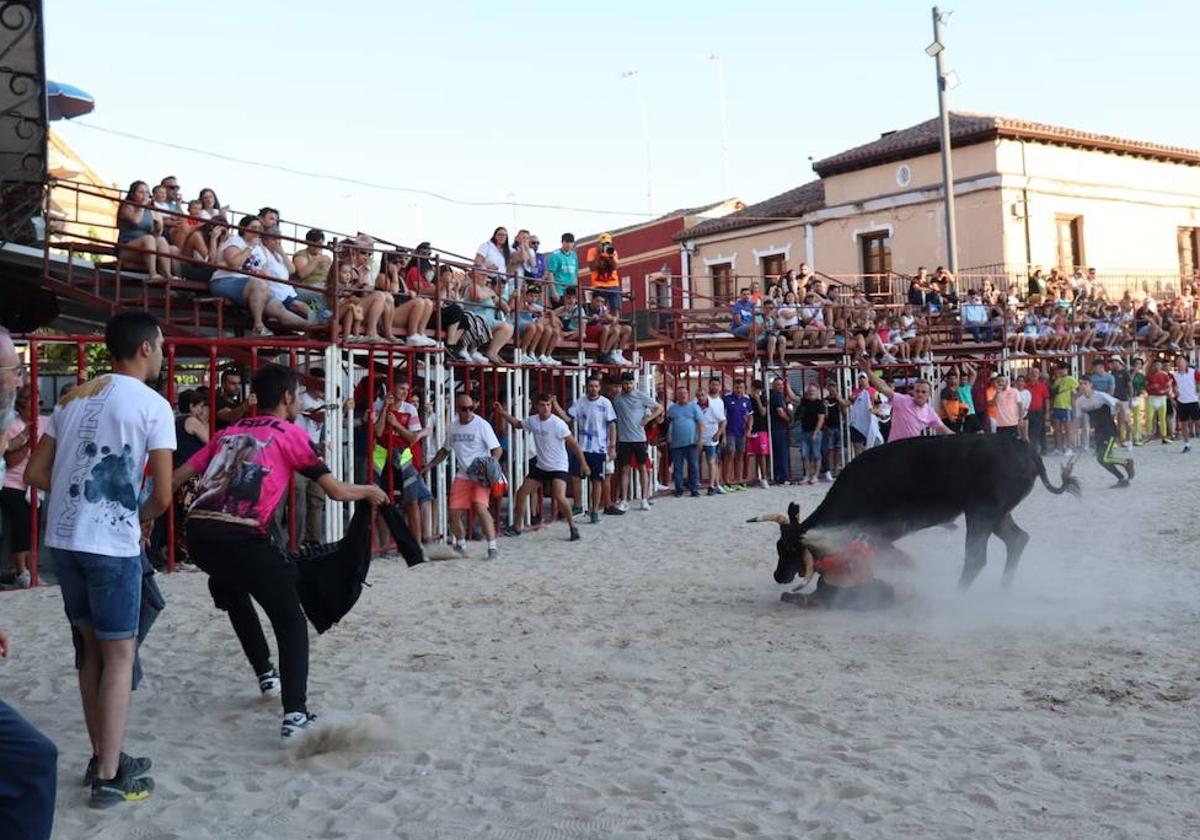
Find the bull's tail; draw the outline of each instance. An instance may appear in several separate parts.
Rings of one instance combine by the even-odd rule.
[[[1061,494],[1065,492],[1077,497],[1081,496],[1081,485],[1078,479],[1073,477],[1072,473],[1078,454],[1073,455],[1061,468],[1060,477],[1061,485],[1056,487],[1050,482],[1042,458],[1034,451],[1034,457],[1037,465],[1038,475],[1046,489],[1055,494]]]

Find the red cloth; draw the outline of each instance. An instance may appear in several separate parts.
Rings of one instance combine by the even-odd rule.
[[[864,541],[854,540],[848,544],[837,553],[827,554],[814,561],[814,569],[823,574],[831,574],[848,575],[853,585],[863,585],[873,581],[873,559],[876,553],[875,549]]]

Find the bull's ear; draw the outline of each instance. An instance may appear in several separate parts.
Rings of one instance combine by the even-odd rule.
[[[793,502],[789,504],[787,514],[790,521],[795,524],[799,524],[799,518],[800,508],[797,502]]]

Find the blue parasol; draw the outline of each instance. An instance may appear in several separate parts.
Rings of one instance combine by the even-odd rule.
[[[47,116],[50,121],[75,118],[89,113],[93,110],[95,102],[92,96],[84,91],[74,86],[47,80],[46,84],[47,102]]]

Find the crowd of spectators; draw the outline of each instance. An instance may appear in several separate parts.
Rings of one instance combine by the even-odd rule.
[[[366,234],[327,242],[323,230],[309,229],[301,242],[289,243],[280,230],[280,212],[271,206],[237,217],[206,187],[194,200],[184,201],[177,178],[167,177],[152,188],[144,181],[133,182],[117,209],[118,259],[123,267],[146,272],[151,283],[170,284],[184,280],[207,285],[210,292],[247,314],[252,336],[320,332],[334,319],[345,340],[368,343],[404,343],[412,347],[433,348],[443,339],[455,361],[483,364],[502,364],[501,351],[511,345],[514,363],[550,366],[560,365],[554,354],[559,347],[574,348],[585,342],[596,347],[596,362],[615,365],[631,364],[625,354],[633,350],[631,326],[621,320],[620,259],[609,233],[600,236],[583,263],[592,272],[584,300],[579,299],[580,262],[572,233],[562,234],[559,247],[546,254],[536,234],[522,229],[510,240],[507,229],[499,226],[468,263],[441,262],[440,275],[430,243],[387,251]]]

